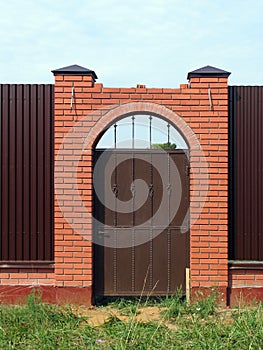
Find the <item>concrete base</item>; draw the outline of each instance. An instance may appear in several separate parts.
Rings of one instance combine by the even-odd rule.
[[[209,296],[213,293],[217,296],[217,300],[218,304],[222,305],[223,307],[227,305],[227,288],[225,287],[195,287],[191,288],[191,295],[190,299],[191,301],[195,301],[201,298],[205,298]]]
[[[83,288],[64,287],[46,286],[0,286],[0,303],[9,303],[13,304],[20,303],[25,303],[27,296],[34,290],[40,293],[44,302],[62,304],[67,304],[84,305],[91,306],[92,289],[91,287]]]
[[[7,286],[0,286],[0,303],[11,303],[9,304],[25,303],[27,297],[34,289],[41,294],[43,302],[54,303],[62,305],[65,304],[70,304],[91,306],[92,302],[92,287],[81,288],[46,286],[23,286],[15,285],[11,286],[5,285]],[[227,288],[222,287],[218,288],[191,288],[191,300],[194,301],[202,297],[208,297],[211,293],[216,292],[218,295],[218,302],[223,306],[229,305],[230,307],[247,303],[251,303],[255,301],[263,301],[263,287],[259,287]]]
[[[257,301],[263,301],[263,287],[244,287],[240,288],[236,287],[237,288],[229,288],[228,297],[228,303],[230,307],[247,304],[247,303],[251,303]]]

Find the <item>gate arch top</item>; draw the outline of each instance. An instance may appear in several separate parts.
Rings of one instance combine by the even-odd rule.
[[[88,135],[87,148],[93,148],[104,129],[112,124],[121,117],[125,117],[132,114],[140,114],[140,113],[156,115],[157,116],[162,117],[171,123],[181,133],[187,144],[190,150],[201,148],[194,132],[184,120],[173,111],[163,106],[154,103],[146,102],[133,102],[121,105],[112,109],[101,117],[91,130]]]

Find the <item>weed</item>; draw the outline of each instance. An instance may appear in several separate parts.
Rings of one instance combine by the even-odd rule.
[[[182,290],[180,287],[175,294],[174,296],[168,296],[159,303],[159,307],[164,308],[162,312],[163,315],[166,320],[179,318],[180,316],[184,315],[187,311],[187,303],[185,299],[184,300]]]
[[[62,308],[55,305],[41,303],[40,296],[36,294],[31,294],[27,299],[26,305],[20,305],[14,306],[2,305],[0,309],[0,349],[31,349],[35,348],[42,349],[58,349],[77,348],[81,344],[88,333],[90,338],[95,340],[97,331],[86,324],[84,328],[79,326],[85,321],[83,317],[78,317],[68,308]],[[80,332],[80,328],[85,329],[84,337]]]
[[[218,291],[213,291],[209,296],[205,297],[204,296],[202,292],[199,292],[196,297],[197,298],[196,302],[193,303],[189,305],[188,311],[193,314],[195,314],[199,317],[202,318],[206,318],[210,316],[215,316],[216,312],[217,301],[220,295],[216,292]]]
[[[205,298],[204,297],[191,304],[187,304],[180,291],[173,297],[169,297],[154,303],[160,307],[162,317],[159,322],[139,322],[136,315],[142,303],[142,299],[129,301],[120,301],[113,306],[119,310],[128,310],[128,316],[123,320],[111,315],[103,325],[95,327],[88,324],[88,317],[74,315],[70,307],[61,307],[41,302],[41,295],[34,293],[28,297],[26,305],[0,305],[0,349],[6,350],[35,349],[41,350],[70,349],[111,349],[121,350],[138,349],[142,350],[151,349],[199,349],[228,350],[263,349],[263,312],[261,303],[254,307],[239,308],[229,312],[217,312],[216,295]],[[147,299],[142,306],[147,307]]]
[[[139,314],[139,307],[141,306],[141,302],[139,298],[117,298],[116,300],[109,304],[108,305],[119,310],[121,315],[125,315],[127,316],[131,315],[135,315]]]

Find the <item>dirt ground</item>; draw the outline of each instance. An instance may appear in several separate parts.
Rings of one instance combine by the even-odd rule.
[[[88,318],[88,323],[93,326],[97,326],[101,325],[111,316],[115,316],[124,321],[128,320],[131,315],[125,314],[120,310],[110,307],[102,307],[104,308],[97,307],[93,307],[89,308],[84,306],[81,306],[76,308],[72,308],[74,313]],[[134,320],[141,322],[161,321],[162,319],[159,308],[155,306],[148,306],[144,308],[143,307],[139,309],[136,315],[132,314],[132,317],[134,317]]]
[[[87,322],[92,326],[96,327],[102,325],[106,322],[109,317],[114,316],[119,318],[120,320],[125,321],[132,318],[134,321],[145,322],[159,322],[166,325],[169,328],[174,330],[179,328],[174,321],[170,320],[164,321],[164,315],[160,313],[165,311],[165,307],[161,309],[155,306],[140,307],[137,312],[133,313],[128,310],[119,310],[111,306],[103,307],[91,307],[79,306],[77,307],[72,307],[72,311],[79,316],[83,316],[88,318]],[[231,318],[231,309],[221,309],[219,312],[224,319],[226,323],[232,323],[233,321]]]

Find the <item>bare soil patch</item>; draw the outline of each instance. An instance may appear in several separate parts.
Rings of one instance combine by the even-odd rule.
[[[73,312],[78,315],[87,317],[87,323],[93,326],[98,326],[102,325],[106,322],[109,317],[113,316],[117,317],[121,320],[126,321],[132,316],[134,321],[145,322],[151,322],[153,321],[158,322],[162,320],[161,311],[157,306],[153,306],[141,307],[139,308],[137,313],[127,314],[123,314],[122,310],[117,309],[112,307],[93,307],[89,308],[84,306],[77,307],[72,307]]]

